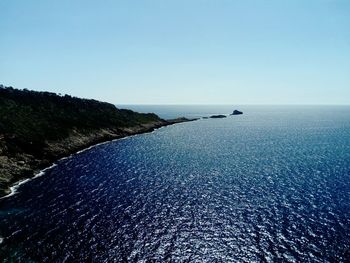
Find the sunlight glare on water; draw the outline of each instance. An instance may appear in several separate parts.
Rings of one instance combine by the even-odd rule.
[[[0,256],[9,262],[11,258],[23,262],[61,262],[65,260],[104,262],[116,261],[145,262],[250,262],[254,261],[271,262],[278,260],[284,262],[324,262],[345,261],[350,259],[350,107],[259,107],[242,107],[244,115],[218,119],[207,119],[165,127],[154,132],[97,146],[59,162],[43,176],[20,186],[18,194],[0,201],[0,235],[3,239]],[[164,106],[157,111],[162,111],[164,119],[182,113],[189,116],[205,116],[210,113],[228,113],[234,109],[217,110],[194,107],[171,109]]]

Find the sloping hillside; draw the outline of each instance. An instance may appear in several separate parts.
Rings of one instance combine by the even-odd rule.
[[[117,108],[111,104],[94,100],[77,98],[67,95],[61,96],[54,93],[20,90],[9,87],[0,86],[0,196],[8,193],[10,185],[23,178],[31,177],[37,171],[61,157],[66,156],[88,146],[101,142],[133,134],[146,132],[158,127],[186,120],[166,121],[151,113],[144,114]]]

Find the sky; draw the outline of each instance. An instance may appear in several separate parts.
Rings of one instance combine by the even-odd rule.
[[[21,89],[41,90],[106,101],[116,104],[332,104],[350,104],[350,0],[170,0],[59,0],[0,0],[0,84]]]

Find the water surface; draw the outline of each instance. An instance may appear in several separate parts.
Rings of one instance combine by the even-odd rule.
[[[11,258],[21,262],[114,262],[162,262],[166,261],[179,262],[329,262],[350,260],[350,107],[247,107],[241,107],[245,114],[224,119],[207,119],[165,127],[151,133],[103,144],[59,162],[43,176],[22,185],[16,195],[0,201],[0,234],[4,239],[0,247],[2,260],[9,263]],[[202,116],[210,113],[228,113],[232,108],[213,109],[194,107],[187,109],[182,107],[178,112],[188,116]],[[172,117],[176,110],[162,107],[163,118]]]

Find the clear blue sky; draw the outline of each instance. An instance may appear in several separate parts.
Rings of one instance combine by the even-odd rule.
[[[93,1],[83,0],[0,0],[0,83],[22,89],[45,90],[82,97],[93,98],[118,104],[350,104],[350,0],[345,0],[147,0],[126,0],[122,1],[114,0]]]

